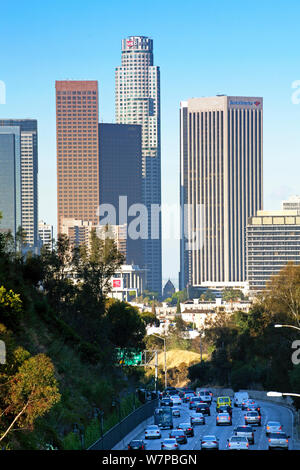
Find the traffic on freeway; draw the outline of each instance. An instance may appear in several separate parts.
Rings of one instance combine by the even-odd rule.
[[[144,430],[139,432],[132,440],[134,445],[144,450],[239,450],[271,450],[275,449],[288,450],[295,449],[293,437],[293,419],[291,411],[286,407],[266,401],[256,401],[249,398],[219,396],[215,396],[209,391],[201,390],[196,393],[189,390],[178,389],[161,393],[158,407],[155,411],[153,419],[149,421]],[[124,448],[133,449],[132,444],[130,440]]]

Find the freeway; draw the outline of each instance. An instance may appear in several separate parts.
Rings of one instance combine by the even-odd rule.
[[[219,440],[219,446],[220,450],[227,450],[227,441],[234,433],[233,431],[236,426],[244,424],[243,416],[245,412],[238,408],[233,407],[232,422],[232,426],[216,426],[216,397],[211,405],[211,416],[205,416],[206,421],[205,425],[194,425],[194,437],[188,437],[188,443],[184,445],[180,445],[181,450],[201,450],[200,440],[202,436],[210,434],[216,435]],[[282,429],[287,435],[292,437],[289,440],[289,450],[294,450],[299,448],[296,444],[293,434],[293,416],[291,411],[287,408],[283,406],[269,402],[257,400],[256,402],[261,406],[262,427],[254,426],[255,432],[255,444],[249,446],[249,450],[268,450],[268,441],[265,432],[265,425],[268,420],[280,421],[282,425]],[[161,430],[162,439],[150,439],[145,440],[144,437],[144,432],[140,432],[135,435],[134,439],[144,439],[147,447],[147,450],[161,450],[161,440],[169,437],[169,430]],[[184,403],[180,404],[181,413],[181,417],[173,417],[174,430],[179,423],[190,422],[190,416],[192,412],[188,409],[188,404]],[[154,420],[149,424],[154,424]]]

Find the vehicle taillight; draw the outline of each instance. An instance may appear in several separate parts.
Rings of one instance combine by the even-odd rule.
[[[217,416],[217,420],[219,420],[219,416]]]
[[[228,420],[230,420],[230,416],[228,416]]]
[[[282,426],[280,426],[279,429],[282,430]]]
[[[177,449],[178,445],[176,443],[174,447],[176,447]]]
[[[286,439],[286,443],[288,443],[288,439]]]
[[[249,447],[249,444],[247,442],[246,446]]]
[[[271,442],[271,439],[267,440],[270,442]]]
[[[228,447],[231,447],[231,444],[229,442]]]
[[[144,445],[142,445],[141,449],[144,450]]]
[[[128,445],[128,450],[130,450],[130,445]]]

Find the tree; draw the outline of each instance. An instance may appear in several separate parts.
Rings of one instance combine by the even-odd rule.
[[[264,297],[264,302],[267,309],[275,314],[281,314],[285,313],[290,320],[300,327],[300,266],[296,265],[292,262],[289,262],[277,275],[272,276],[266,286]]]
[[[239,289],[225,288],[222,292],[222,297],[223,301],[232,302],[239,300],[244,298],[242,291],[238,290]]]
[[[44,415],[56,403],[60,400],[60,395],[58,389],[58,385],[54,375],[54,367],[50,359],[45,354],[39,354],[25,360],[14,375],[10,376],[5,376],[1,375],[1,380],[5,382],[1,384],[0,391],[1,429],[0,442],[12,431],[16,429],[32,429],[34,423],[37,418]]]
[[[106,315],[106,319],[108,323],[108,336],[111,342],[115,347],[126,348],[133,348],[139,350],[144,348],[143,339],[146,333],[145,324],[140,315],[138,309],[125,302],[115,301],[109,307]]]

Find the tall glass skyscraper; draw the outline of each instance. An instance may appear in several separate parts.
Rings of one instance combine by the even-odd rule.
[[[161,238],[161,216],[157,209],[161,202],[161,153],[160,130],[160,72],[159,67],[153,65],[153,40],[143,36],[131,36],[122,40],[122,57],[121,66],[116,68],[116,122],[122,124],[140,124],[142,128],[142,166],[143,188],[143,201],[148,211],[148,237],[144,242],[144,255],[148,289],[161,293],[162,285]],[[159,215],[151,218],[151,208]]]
[[[248,97],[217,96],[206,98],[194,98],[180,104],[180,165],[181,171],[180,192],[182,215],[180,289],[188,285],[199,286],[205,282],[225,282],[246,281],[246,250],[245,243],[248,218],[256,214],[257,210],[261,210],[263,203],[263,101],[261,97]]]
[[[25,244],[31,246],[38,246],[38,166],[37,121],[33,119],[0,119],[0,139],[2,140],[0,156],[3,165],[6,158],[6,167],[2,167],[0,172],[1,176],[1,181],[0,210],[5,214],[10,212],[10,223],[6,222],[7,216],[3,218],[0,227],[4,229],[8,228],[14,233],[21,225],[25,233]],[[3,144],[9,134],[13,140],[10,145],[7,142],[3,148]],[[14,167],[14,173],[13,180],[11,172]],[[16,218],[12,226],[12,217]],[[13,199],[15,206],[12,210]]]

